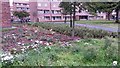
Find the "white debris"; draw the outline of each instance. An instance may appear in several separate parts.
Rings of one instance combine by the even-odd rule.
[[[116,66],[117,65],[117,61],[113,61],[113,66]]]

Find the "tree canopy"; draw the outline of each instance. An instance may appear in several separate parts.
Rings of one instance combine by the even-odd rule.
[[[30,14],[27,12],[23,11],[15,11],[14,10],[13,15],[21,19],[25,17],[28,17]]]

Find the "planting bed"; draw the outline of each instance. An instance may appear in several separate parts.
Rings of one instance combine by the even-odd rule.
[[[76,40],[80,38],[77,37],[71,38],[72,37],[56,33],[51,30],[53,29],[47,30],[45,30],[41,28],[38,29],[37,27],[27,26],[28,25],[24,25],[22,26],[17,26],[17,28],[13,30],[3,31],[2,34],[3,35],[2,38],[3,50],[6,51],[10,51],[10,52],[15,50],[20,51],[25,48],[26,49],[30,48],[39,47],[36,45],[43,45],[47,46],[52,45],[59,42],[64,43],[72,40]]]

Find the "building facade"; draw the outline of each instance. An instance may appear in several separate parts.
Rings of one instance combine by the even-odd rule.
[[[0,22],[2,27],[11,27],[11,22],[10,9],[9,0],[5,1],[7,2],[0,1]]]
[[[11,6],[11,16],[14,17],[15,21],[16,20],[18,19],[14,16],[13,15],[13,11],[25,11],[30,13],[30,17],[29,17],[32,22],[37,22],[35,21],[40,22],[48,22],[53,21],[51,22],[58,21],[64,21],[65,17],[61,12],[61,7],[60,9],[59,5],[62,0],[36,0],[22,1],[16,1],[16,0],[13,2],[13,6]],[[106,14],[104,13],[99,13],[97,14],[98,16],[91,15],[88,11],[80,11],[82,12],[77,11],[76,16],[76,20],[91,20],[102,19],[106,19]],[[70,15],[66,15],[67,20],[71,19],[70,18]]]
[[[52,22],[57,21],[64,21],[65,17],[61,12],[61,7],[60,9],[59,5],[61,1],[62,0],[39,0],[41,1],[37,0],[36,1],[34,0],[35,1],[31,0],[30,1],[29,5],[30,3],[30,15],[31,21],[47,22],[52,21]],[[102,19],[106,19],[106,14],[104,13],[100,13],[96,14],[99,15],[97,17],[93,15],[92,15],[87,11],[83,11],[81,12],[77,12],[76,15],[76,20],[91,20]],[[70,19],[70,15],[66,15],[68,21]]]
[[[11,18],[15,21],[19,21],[21,20],[17,17],[16,17],[13,15],[14,11],[25,11],[29,13],[30,13],[29,2],[27,1],[18,1],[14,0],[12,5],[11,8]],[[29,19],[29,17],[26,18]]]

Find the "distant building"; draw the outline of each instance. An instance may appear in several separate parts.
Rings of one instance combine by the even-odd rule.
[[[59,5],[62,0],[31,0],[27,1],[15,1],[13,2],[13,6],[11,6],[11,11],[12,12],[14,11],[25,11],[30,13],[30,20],[33,22],[37,22],[35,21],[42,22],[48,22],[53,21],[51,22],[58,21],[64,21],[65,17],[61,12],[61,7],[60,9]],[[77,11],[76,16],[76,20],[98,20],[100,19],[105,20],[106,18],[106,13],[97,13],[97,16],[91,14],[87,11],[85,10],[80,11],[82,12]],[[70,19],[70,15],[66,15],[67,20],[68,20]],[[14,14],[11,13],[12,16],[12,18],[13,16],[15,20],[17,18],[12,15]]]
[[[29,2],[23,1],[25,2],[13,2],[13,10],[16,11],[23,11],[30,12],[29,6]]]
[[[30,0],[30,15],[31,21],[48,22],[46,21],[64,21],[65,16],[61,13],[61,7],[60,9],[59,5],[61,1],[62,0],[40,0],[42,1],[36,0],[36,2],[32,0]],[[104,13],[98,13],[98,16],[95,16],[88,13],[90,12],[84,11],[80,12],[77,12],[76,15],[76,20],[91,20],[102,19],[106,19],[106,14]],[[67,15],[67,20],[71,19],[70,18],[70,15]]]
[[[5,2],[0,1],[0,23],[3,23],[1,24],[0,25],[0,26],[5,27],[11,27],[11,24],[10,19],[11,21],[10,13],[10,9],[9,0],[8,1],[7,3],[7,1]]]
[[[29,13],[30,13],[29,2],[27,1],[13,1],[13,5],[11,7],[11,18],[15,21],[19,21],[19,18],[18,18],[14,16],[13,17],[13,12],[16,11],[25,11]],[[31,19],[29,17],[26,18]]]

